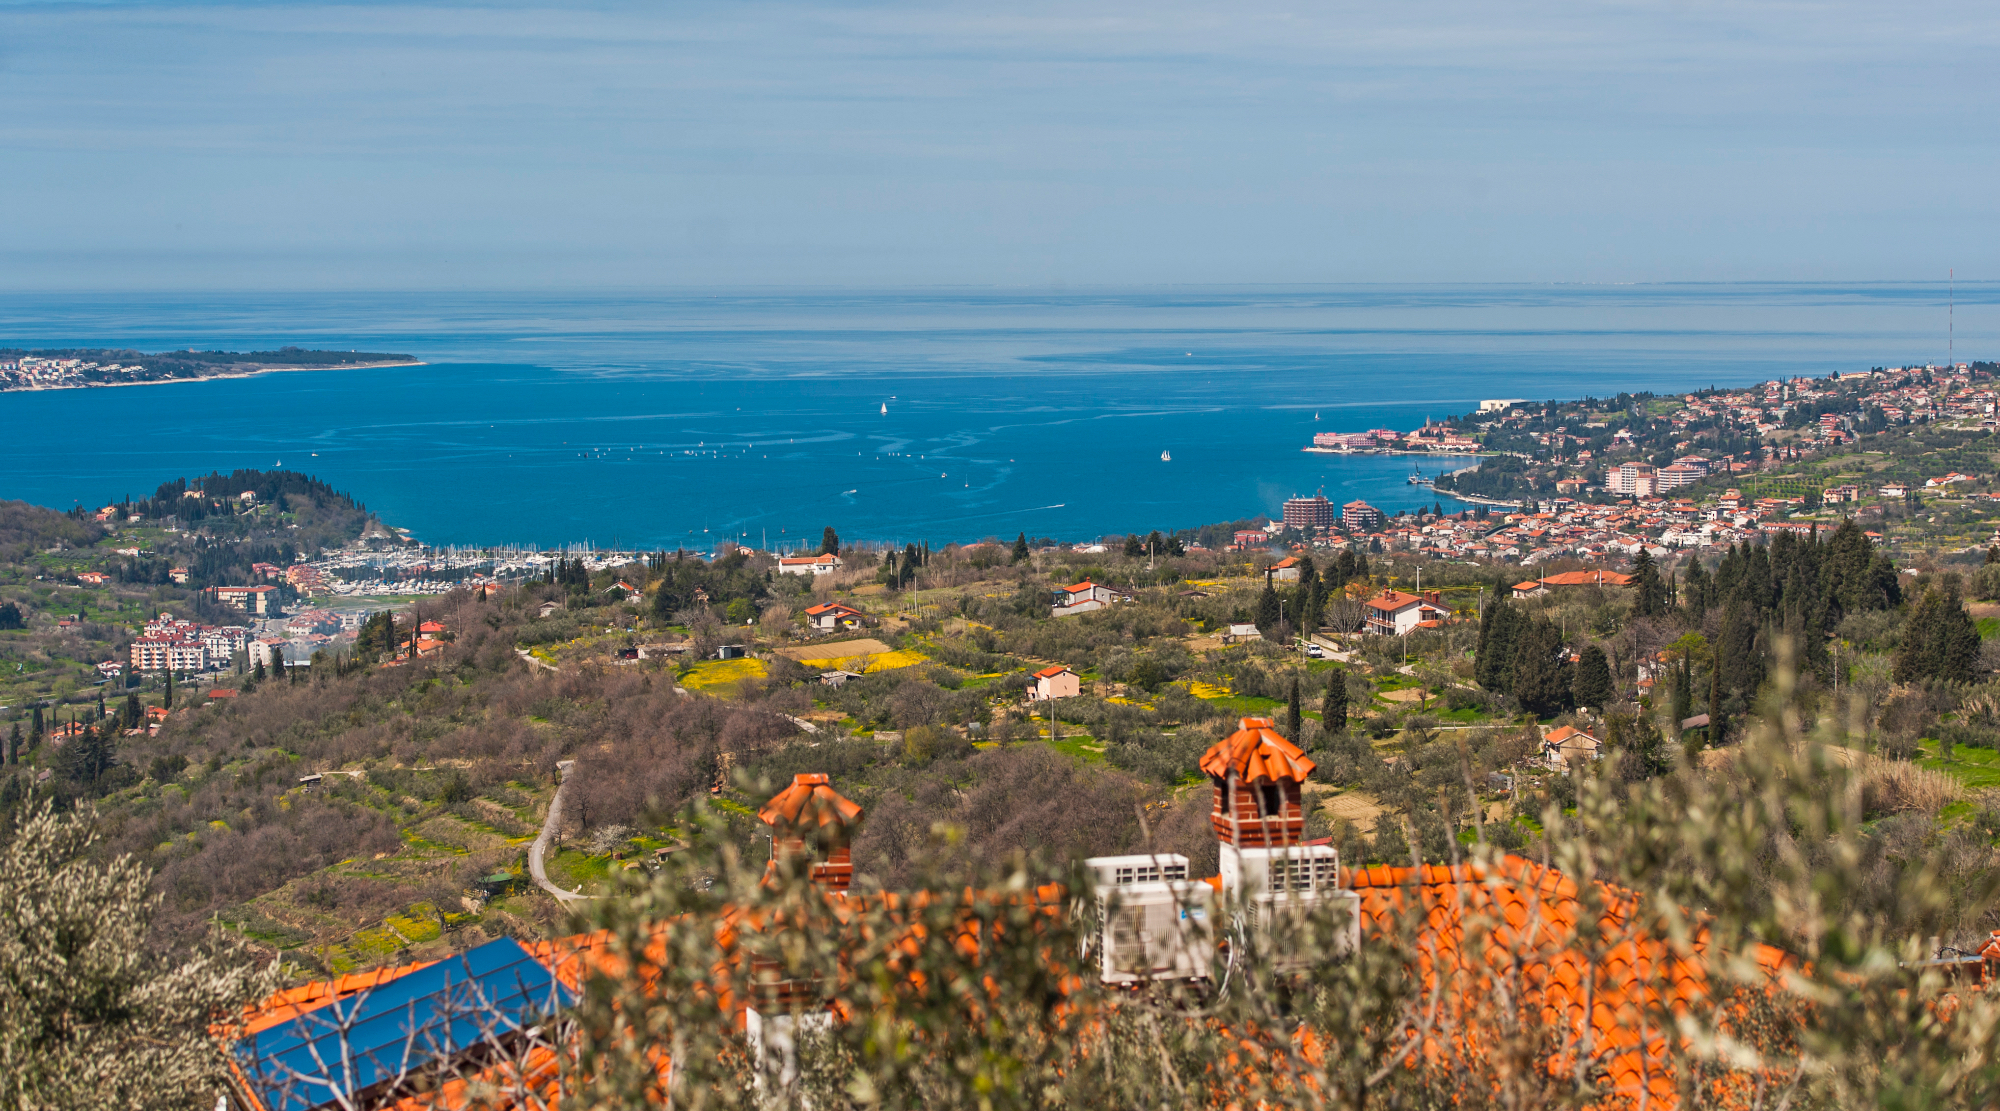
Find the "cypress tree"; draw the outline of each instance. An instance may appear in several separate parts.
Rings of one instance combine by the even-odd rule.
[[[1549,717],[1567,708],[1572,684],[1560,630],[1546,618],[1528,622],[1519,636],[1513,666],[1513,694],[1525,710],[1538,717]]]
[[[1684,580],[1681,593],[1684,608],[1692,623],[1698,623],[1705,614],[1710,605],[1709,589],[1711,581],[1699,557],[1691,560],[1684,573]]]
[[[1693,716],[1693,678],[1690,658],[1683,652],[1679,667],[1676,671],[1671,710],[1676,727],[1683,721]]]
[[[820,554],[838,555],[840,550],[840,540],[834,528],[829,525],[824,528]]]
[[[165,677],[163,708],[171,709],[173,704],[174,690],[172,669],[167,669]]]
[[[1637,555],[1634,565],[1635,613],[1642,617],[1653,617],[1659,615],[1664,607],[1665,592],[1654,561],[1649,551],[1642,546]]]
[[[18,765],[23,740],[21,728],[18,720],[12,723],[7,743],[6,758],[6,763]]]
[[[30,735],[30,747],[39,743],[45,732],[45,721],[42,707],[38,704],[33,711]]]
[[[1018,534],[1013,546],[1011,556],[1010,563],[1017,564],[1032,557],[1024,531]]]
[[[1511,693],[1515,686],[1515,665],[1521,640],[1530,621],[1521,611],[1506,602],[1495,602],[1490,607],[1493,623],[1484,647],[1475,660],[1476,677],[1483,688],[1498,693]]]
[[[1980,653],[1980,639],[1976,625],[1964,608],[1957,579],[1949,580],[1937,630],[1940,677],[1946,681],[1960,684],[1972,682]]]
[[[1263,591],[1259,598],[1255,622],[1261,633],[1268,636],[1274,633],[1281,619],[1281,610],[1280,599],[1268,577]]]
[[[1725,730],[1721,693],[1721,673],[1719,663],[1711,665],[1711,679],[1708,703],[1708,711],[1710,719],[1709,738],[1712,745],[1719,746],[1724,742]]]
[[[1757,646],[1757,625],[1752,607],[1743,600],[1732,600],[1725,607],[1717,648],[1718,667],[1722,670],[1724,694],[1733,704],[1743,708],[1749,708],[1763,679],[1763,662]]]
[[[1344,670],[1336,668],[1328,673],[1322,704],[1322,730],[1328,732],[1334,732],[1345,728],[1347,723],[1349,702]]]
[[[1591,643],[1581,650],[1572,686],[1574,701],[1578,706],[1587,706],[1601,711],[1612,698],[1612,679],[1607,658],[1601,647]]]
[[[1286,721],[1287,729],[1286,737],[1296,743],[1301,735],[1302,723],[1301,690],[1298,674],[1295,670],[1292,675],[1289,687]]]

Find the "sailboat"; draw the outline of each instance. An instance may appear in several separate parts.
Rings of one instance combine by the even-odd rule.
[[[882,416],[887,414],[887,407],[885,401],[881,406],[880,412]]]
[[[1163,462],[1170,462],[1172,457],[1169,451],[1163,450],[1160,457]]]

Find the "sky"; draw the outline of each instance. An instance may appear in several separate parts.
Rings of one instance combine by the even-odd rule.
[[[2000,6],[1973,3],[1145,2],[648,2],[571,5],[0,3],[0,289],[442,289],[970,286],[1078,287],[1184,283],[1813,281],[1999,279],[2000,83],[1992,79]]]

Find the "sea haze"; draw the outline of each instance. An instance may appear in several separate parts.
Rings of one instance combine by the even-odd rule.
[[[1313,432],[1413,427],[1495,397],[1551,398],[1682,389],[1945,359],[1950,326],[1960,360],[1993,357],[2000,284],[1930,285],[1421,286],[1148,291],[659,294],[9,295],[0,298],[0,345],[254,350],[282,345],[409,352],[430,366],[271,374],[245,379],[126,388],[0,394],[0,410],[18,446],[0,458],[0,495],[65,508],[149,493],[162,479],[283,464],[322,477],[430,543],[706,547],[727,535],[784,545],[815,541],[828,523],[853,539],[942,542],[1024,532],[1067,540],[1271,514],[1293,493],[1366,499],[1389,511],[1431,504],[1404,457],[1338,458],[1301,453]]]

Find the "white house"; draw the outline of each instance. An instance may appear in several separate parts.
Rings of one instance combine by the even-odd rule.
[[[861,611],[837,602],[827,602],[808,608],[805,615],[811,627],[817,631],[830,632],[859,626],[864,615]]]
[[[1080,677],[1070,668],[1063,666],[1054,666],[1035,673],[1033,677],[1035,683],[1029,690],[1029,701],[1040,701],[1078,696],[1081,692]]]
[[[1228,625],[1222,637],[1223,644],[1230,644],[1245,641],[1262,639],[1260,629],[1254,624],[1246,623]]]
[[[1297,582],[1300,577],[1300,561],[1295,557],[1287,557],[1271,565],[1267,574],[1268,578],[1275,581]]]
[[[1122,594],[1115,589],[1086,581],[1057,590],[1051,613],[1057,617],[1074,615],[1101,609],[1123,599]]]
[[[1568,726],[1562,726],[1548,732],[1543,739],[1543,760],[1551,770],[1566,771],[1575,763],[1601,758],[1603,744],[1600,740],[1587,732]]]
[[[1381,592],[1367,599],[1365,632],[1386,635],[1404,635],[1427,622],[1441,621],[1449,617],[1449,612],[1439,602],[1439,596],[1433,591],[1421,597],[1385,587]]]
[[[780,573],[814,577],[832,573],[841,569],[845,565],[838,555],[823,553],[809,556],[780,557],[778,569]]]

